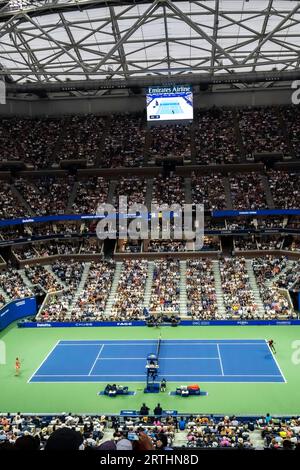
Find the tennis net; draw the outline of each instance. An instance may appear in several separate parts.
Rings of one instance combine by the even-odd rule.
[[[161,337],[161,335],[158,339],[156,354],[157,359],[158,359],[160,351],[161,345],[161,340],[162,342]]]

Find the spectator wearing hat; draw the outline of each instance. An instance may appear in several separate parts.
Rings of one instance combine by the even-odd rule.
[[[74,451],[82,449],[83,439],[82,435],[77,431],[65,427],[55,430],[50,436],[46,443],[45,448],[46,451],[54,451],[59,450]]]

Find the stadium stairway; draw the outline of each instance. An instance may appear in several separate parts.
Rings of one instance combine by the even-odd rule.
[[[4,298],[6,302],[7,303],[8,303],[12,300],[11,299],[6,293],[2,287],[0,287],[0,296],[1,294]]]
[[[149,308],[150,304],[151,293],[153,280],[154,264],[154,262],[153,261],[149,261],[148,264],[147,279],[146,279],[144,295],[144,300],[143,307],[145,308]]]
[[[55,278],[57,282],[61,285],[63,289],[65,289],[67,288],[67,284],[59,277],[56,274],[52,269],[51,265],[44,265],[44,269]]]
[[[94,165],[97,169],[98,168],[102,166],[103,154],[105,147],[105,142],[106,138],[108,135],[111,127],[112,121],[111,116],[107,116],[106,119],[105,125],[102,133],[101,140],[101,144],[98,149],[95,160]]]
[[[77,190],[79,185],[79,182],[74,182],[74,183],[73,187],[69,196],[68,203],[67,201],[66,213],[68,214],[72,212],[72,208],[77,194]]]
[[[80,297],[86,282],[89,272],[91,264],[90,262],[86,262],[84,265],[84,267],[81,278],[80,282],[75,293],[72,301],[68,310],[68,313],[71,313],[73,310],[74,309],[79,297]]]
[[[180,315],[183,316],[187,316],[187,301],[186,282],[186,278],[187,262],[185,261],[180,261]]]
[[[113,279],[110,292],[105,308],[104,315],[108,317],[110,316],[112,308],[115,302],[116,294],[120,278],[121,273],[123,269],[123,262],[119,261],[117,261]]]
[[[148,165],[149,165],[150,161],[150,153],[151,141],[152,141],[150,129],[147,128],[146,130],[145,139],[145,143],[143,153],[144,153],[143,164],[144,167]]]
[[[293,268],[294,261],[292,260],[288,260],[285,268],[284,268],[275,276],[271,279],[266,279],[265,283],[267,287],[272,287],[273,284],[284,274],[289,270]]]
[[[264,188],[266,198],[269,210],[270,209],[274,209],[275,207],[268,179],[266,175],[262,175],[260,176],[262,184]]]
[[[245,148],[243,142],[239,125],[239,120],[238,116],[237,111],[236,109],[233,109],[233,114],[234,126],[237,143],[241,156],[241,160],[242,162],[246,161],[246,155]]]
[[[108,192],[107,201],[108,204],[113,204],[114,196],[115,194],[118,181],[116,180],[110,180],[109,188]],[[117,199],[115,202],[115,203],[118,207],[119,202]]]
[[[46,292],[44,288],[39,284],[35,284],[35,286],[27,276],[26,277],[25,269],[19,269],[18,272],[22,278],[23,281],[26,286],[32,290],[34,290],[34,286],[35,288],[36,286],[40,288],[42,292]]]
[[[192,195],[191,182],[191,178],[189,177],[184,179],[185,197],[185,203],[188,204],[192,204]]]
[[[30,205],[26,202],[24,198],[18,189],[12,184],[10,187],[12,192],[19,202],[20,202],[21,206],[25,207],[28,213],[31,217],[34,217],[36,215],[32,209],[31,209]]]
[[[284,160],[296,159],[297,157],[294,150],[287,127],[286,123],[280,111],[279,107],[275,106],[277,107],[274,107],[275,112],[277,115],[280,126],[280,128],[282,132],[284,142],[287,144],[289,151],[289,155],[284,155]]]
[[[224,301],[222,286],[221,276],[220,271],[219,261],[215,260],[212,261],[213,265],[213,270],[215,285],[217,303],[218,311],[218,316],[221,317],[225,316],[226,312]]]
[[[259,288],[257,284],[257,283],[254,271],[253,272],[252,260],[246,260],[246,267],[249,278],[249,283],[254,296],[255,301],[258,307],[258,309],[259,315],[263,317],[265,313],[264,305],[261,298]]]
[[[195,131],[196,127],[198,124],[198,117],[195,116],[193,121],[191,125],[191,133],[190,131],[191,139],[191,164],[193,165],[197,165],[196,157],[196,153],[195,136]]]
[[[153,178],[149,178],[148,180],[147,178],[147,183],[145,199],[145,204],[147,207],[149,212],[150,210],[151,212],[151,206],[153,190]]]
[[[233,205],[231,195],[231,193],[229,179],[228,177],[223,177],[222,180],[225,194],[226,202],[226,209],[231,210],[233,209]]]

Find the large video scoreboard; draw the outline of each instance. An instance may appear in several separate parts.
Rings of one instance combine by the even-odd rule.
[[[158,121],[175,121],[177,120],[182,121],[184,120],[189,121],[193,120],[193,96],[192,87],[189,85],[172,85],[170,86],[157,86],[149,87],[146,95],[147,103],[147,121],[153,122]]]

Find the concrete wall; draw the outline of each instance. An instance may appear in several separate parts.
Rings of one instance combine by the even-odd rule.
[[[37,116],[50,116],[70,114],[80,114],[87,113],[106,114],[126,112],[141,112],[145,110],[145,96],[141,95],[137,95],[127,96],[115,91],[115,95],[105,96],[94,98],[69,98],[35,99],[34,97],[27,99],[8,98],[6,105],[0,105],[0,115],[15,115],[32,117]],[[239,90],[235,89],[226,89],[219,87],[215,87],[214,91],[196,91],[194,95],[195,108],[199,108],[215,106],[258,106],[291,104],[291,99],[292,91],[290,84],[285,84],[287,85],[267,88]]]

